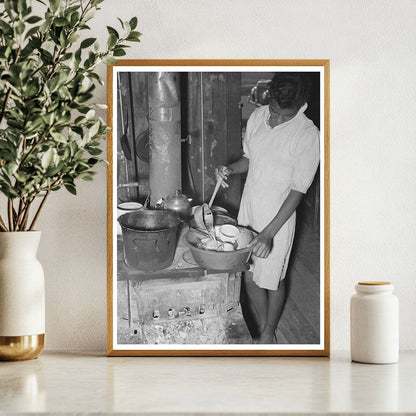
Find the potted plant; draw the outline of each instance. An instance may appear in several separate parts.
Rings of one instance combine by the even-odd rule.
[[[44,285],[43,270],[36,257],[40,234],[36,229],[36,224],[50,193],[62,189],[76,195],[76,179],[93,180],[94,166],[102,161],[100,145],[109,129],[95,111],[104,105],[90,103],[97,84],[104,84],[96,70],[98,63],[115,64],[117,56],[123,56],[128,42],[138,42],[140,35],[136,30],[137,18],[133,17],[127,23],[120,20],[121,31],[107,26],[108,38],[105,50],[100,50],[95,38],[85,36],[89,29],[88,23],[103,0],[37,0],[36,14],[29,0],[0,0],[0,359],[26,359],[35,357],[43,350],[44,328]]]

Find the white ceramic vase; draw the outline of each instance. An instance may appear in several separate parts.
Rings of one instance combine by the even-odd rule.
[[[44,274],[42,266],[36,257],[41,235],[41,231],[29,231],[25,232],[0,232],[0,360],[18,361],[36,358],[42,351],[44,347],[45,325],[45,301]]]

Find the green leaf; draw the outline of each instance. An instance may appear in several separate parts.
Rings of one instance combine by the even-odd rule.
[[[68,52],[64,54],[61,59],[62,61],[66,61],[71,59],[73,57],[73,53]]]
[[[83,148],[79,148],[75,153],[73,157],[75,161],[79,159],[83,156],[84,152],[84,149]]]
[[[91,8],[85,15],[83,19],[83,21],[84,23],[90,20],[94,17],[95,13],[95,9],[93,8]],[[84,25],[79,27],[84,28],[91,29],[88,26]]]
[[[29,134],[34,132],[36,131],[40,131],[41,128],[43,128],[43,123],[44,125],[43,119],[40,117],[36,117],[32,122],[32,120],[27,123],[25,131]]]
[[[61,47],[64,48],[68,45],[68,40],[65,35],[65,32],[62,30],[60,33],[59,38],[59,42]]]
[[[51,131],[50,133],[53,138],[56,142],[65,144],[67,143],[67,139],[60,133],[55,131]]]
[[[41,165],[43,169],[47,169],[50,166],[53,161],[54,157],[54,150],[53,148],[49,148],[43,155],[41,161]]]
[[[48,86],[51,92],[54,93],[57,88],[59,80],[59,78],[60,77],[56,76],[55,77],[51,79],[48,83]]]
[[[23,122],[17,121],[12,119],[8,119],[7,122],[8,126],[11,127],[15,128],[19,130],[23,129]]]
[[[45,176],[50,177],[48,178],[53,177],[58,174],[61,171],[62,165],[61,163],[59,166],[53,167],[49,167],[46,171]]]
[[[31,16],[25,21],[30,24],[34,24],[39,22],[43,19],[41,17],[37,16]]]
[[[13,162],[9,162],[11,163],[7,163],[4,168],[8,175],[10,176],[14,174],[17,170],[18,167],[17,163]]]
[[[91,168],[92,167],[95,166],[100,160],[101,159],[93,158],[89,158],[87,162]]]
[[[91,148],[87,149],[89,154],[91,154],[93,156],[97,156],[101,154],[102,152],[102,150],[98,148]]]
[[[131,32],[129,36],[125,39],[128,41],[133,42],[140,42],[139,36],[140,38],[141,34],[142,33],[136,32]]]
[[[26,17],[27,16],[32,14],[32,8],[30,7],[25,6],[24,10],[22,11],[22,15],[25,19]]]
[[[108,49],[112,50],[111,49],[117,44],[118,39],[119,38],[112,33],[111,32],[109,36],[107,41]]]
[[[4,157],[3,152],[4,150],[13,151],[15,148],[12,143],[9,142],[4,140],[0,140],[0,146],[2,158]]]
[[[74,34],[70,36],[68,40],[69,44],[71,44],[77,41],[80,37],[80,35],[78,34]]]
[[[72,194],[75,195],[77,194],[75,186],[71,184],[66,183],[65,185],[64,183],[65,188]]]
[[[65,160],[69,158],[70,156],[70,148],[68,147],[66,147],[64,151],[63,158]]]
[[[117,39],[121,38],[120,37],[117,31],[113,28],[109,26],[107,26],[107,30],[110,36],[112,33],[116,38]]]
[[[81,104],[87,101],[92,98],[92,94],[79,94],[76,100],[77,103]]]
[[[72,13],[70,17],[71,25],[73,28],[76,25],[79,20],[80,16],[78,12],[76,11]]]
[[[39,30],[39,26],[35,26],[33,27],[26,32],[25,37],[26,39],[32,36],[38,32]]]
[[[6,35],[12,34],[13,30],[11,26],[7,24],[4,20],[0,19],[0,28],[2,32]]]
[[[133,17],[129,22],[130,29],[133,30],[137,27],[138,20],[137,17]]]
[[[15,171],[14,176],[19,182],[24,183],[26,182],[29,177],[28,175],[22,172],[16,172]]]
[[[78,163],[77,172],[78,170],[81,171],[85,171],[89,169],[91,167],[88,164],[88,163],[81,159],[81,160],[78,161]]]
[[[119,17],[117,18],[120,23],[122,28],[125,29],[125,24],[129,24],[127,22],[123,22]]]
[[[80,45],[81,49],[84,49],[89,47],[98,39],[94,38],[88,38],[84,40],[83,40]]]
[[[50,9],[51,10],[53,14],[54,13],[57,11],[59,6],[60,0],[51,0],[49,1]]]
[[[27,10],[27,5],[25,0],[17,0],[17,9],[18,13],[22,13],[26,8]]]
[[[89,138],[91,138],[95,136],[98,132],[100,127],[100,123],[98,120],[90,129],[88,133]]]
[[[121,56],[125,56],[126,54],[126,53],[122,48],[116,47],[113,52],[113,55],[118,57]]]
[[[86,181],[91,181],[93,180],[93,176],[95,172],[90,172],[86,171],[81,173],[77,177]]]
[[[52,54],[48,51],[44,49],[41,49],[40,51],[42,60],[46,65],[54,63],[53,62],[53,58]]]
[[[29,84],[26,88],[24,92],[24,93],[25,98],[30,98],[36,95],[38,91],[38,87],[37,84]]]
[[[4,183],[0,185],[0,189],[2,193],[4,193],[6,197],[11,198],[15,198],[19,195],[17,193],[13,188],[13,187]]]
[[[16,33],[19,35],[23,34],[25,29],[25,26],[23,22],[21,21],[19,21],[16,26]]]
[[[85,117],[88,120],[92,119],[93,117],[94,119],[95,114],[95,110],[92,109],[88,111]]]
[[[16,2],[14,1],[7,0],[4,2],[4,6],[9,17],[13,20],[16,13]]]
[[[42,118],[46,125],[52,125],[55,116],[54,112],[50,112],[52,113],[48,113],[42,116]]]
[[[103,60],[103,62],[104,64],[109,65],[113,65],[117,63],[117,59],[116,59],[112,57],[108,57]]]
[[[62,17],[56,17],[58,18],[54,19],[54,26],[59,27],[70,25],[70,23],[66,18]]]

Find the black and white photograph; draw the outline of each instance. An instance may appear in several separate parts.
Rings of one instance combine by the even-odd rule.
[[[108,230],[109,264],[108,289],[108,355],[329,355],[329,200],[329,81],[329,61],[284,61],[256,62],[168,61],[120,61],[108,71],[108,102],[110,127],[108,146],[109,163]]]

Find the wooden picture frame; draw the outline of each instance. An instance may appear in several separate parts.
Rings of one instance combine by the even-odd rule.
[[[329,128],[329,80],[330,60],[120,60],[116,65],[107,67],[107,122],[111,129],[108,134],[107,204],[108,208],[107,349],[107,356],[329,356],[330,350],[329,229],[330,225],[329,210]],[[227,163],[241,151],[241,129],[253,108],[267,104],[269,75],[277,72],[308,73],[312,86],[311,99],[315,100],[307,115],[319,129],[320,164],[314,180],[298,209],[299,227],[305,227],[314,243],[305,242],[302,249],[312,260],[311,271],[298,271],[299,278],[292,277],[291,267],[304,267],[289,263],[285,308],[276,332],[279,344],[255,344],[247,337],[241,322],[240,297],[241,273],[214,272],[197,266],[192,272],[185,264],[195,261],[186,257],[186,246],[179,268],[156,272],[136,271],[124,261],[125,252],[120,247],[124,238],[117,229],[118,205],[120,201],[133,201],[148,205],[152,178],[148,166],[154,132],[149,126],[148,101],[148,85],[151,74],[177,74],[180,78],[181,138],[181,173],[186,194],[191,190],[198,196],[194,198],[194,205],[207,201],[215,183],[214,164]],[[234,176],[229,187],[219,199],[230,205],[230,212],[238,208],[244,180]],[[205,312],[206,303],[211,315],[200,316],[192,308]],[[177,117],[174,109],[168,115],[160,113],[158,117]],[[186,300],[199,299],[195,305],[186,306]],[[171,292],[182,298],[177,305],[171,308],[176,301]],[[292,248],[291,262],[295,263],[296,257]],[[232,313],[236,314],[235,322],[229,322]],[[240,119],[234,107],[239,105]],[[202,161],[199,152],[205,153]]]

